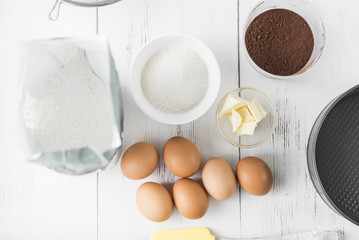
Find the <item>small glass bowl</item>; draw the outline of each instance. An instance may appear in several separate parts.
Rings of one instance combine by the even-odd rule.
[[[262,92],[256,89],[247,87],[238,88],[231,91],[224,96],[218,105],[216,113],[216,119],[217,127],[219,131],[223,138],[231,144],[240,148],[251,148],[256,147],[262,144],[269,139],[274,132],[277,122],[277,112],[275,107],[271,99]],[[233,94],[250,101],[257,98],[262,105],[264,109],[267,113],[266,117],[260,122],[255,130],[253,135],[246,135],[238,136],[236,132],[233,132],[231,122],[228,117],[220,117],[219,114],[227,97],[229,94]]]
[[[252,59],[249,55],[246,45],[244,51],[246,57],[250,64],[256,71],[265,76],[271,78],[282,79],[286,79],[295,77],[300,75],[312,68],[319,59],[323,53],[325,48],[326,42],[326,32],[324,24],[319,14],[311,3],[307,1],[301,0],[263,0],[250,12],[245,24],[244,30],[242,36],[243,41],[245,44],[245,35],[249,26],[254,19],[261,14],[269,10],[274,9],[285,9],[290,10],[298,14],[306,20],[312,31],[314,39],[314,45],[312,54],[310,58],[306,64],[302,69],[295,73],[291,75],[283,76],[272,74],[260,68]]]

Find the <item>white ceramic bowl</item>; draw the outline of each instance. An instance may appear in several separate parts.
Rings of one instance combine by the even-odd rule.
[[[153,119],[166,124],[183,124],[188,123],[197,119],[207,112],[214,102],[217,97],[220,86],[220,71],[218,63],[212,51],[201,41],[191,36],[183,34],[172,34],[168,35],[164,35],[151,40],[141,47],[135,56],[130,69],[130,78],[129,85],[131,93],[135,101],[142,111]],[[189,111],[181,114],[169,114],[161,112],[150,104],[144,96],[141,85],[141,77],[143,69],[149,58],[158,51],[164,48],[177,44],[184,45],[196,51],[206,64],[208,71],[208,88],[203,98],[199,104]]]

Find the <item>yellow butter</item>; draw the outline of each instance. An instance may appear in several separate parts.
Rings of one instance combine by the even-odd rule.
[[[210,232],[207,228],[201,227],[197,227],[199,228],[176,229],[170,230],[162,230],[156,231],[152,233],[151,240],[215,240],[215,236],[212,234]]]
[[[242,122],[242,118],[240,114],[237,111],[233,110],[232,109],[231,119],[230,117],[233,129],[233,133],[234,132],[241,126]]]
[[[255,122],[243,122],[241,126],[236,130],[236,132],[239,136],[244,135],[253,135],[254,133],[255,128],[257,127],[257,123]]]
[[[248,106],[248,108],[250,112],[254,118],[257,123],[259,122],[266,117],[266,113],[267,114],[260,102],[259,103],[258,99],[253,99]]]
[[[240,108],[248,105],[249,103],[248,101],[238,96],[233,94],[229,94],[226,98],[219,115],[221,117],[228,116],[230,115],[232,110],[236,110]]]
[[[241,116],[243,120],[243,122],[254,122],[255,120],[251,114],[247,106],[242,108],[241,108],[238,110],[237,111]]]

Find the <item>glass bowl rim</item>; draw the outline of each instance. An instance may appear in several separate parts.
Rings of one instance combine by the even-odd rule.
[[[75,0],[61,0],[61,1],[71,5],[82,7],[100,7],[110,5],[118,2],[122,0],[104,0],[96,2],[82,2]]]
[[[306,68],[305,66],[297,72],[293,74],[289,75],[276,75],[266,71],[258,66],[252,59],[249,54],[246,45],[244,45],[244,53],[248,62],[255,71],[266,77],[274,79],[291,79],[296,78],[305,74],[315,66],[318,64],[315,64],[319,61],[326,51],[327,45],[327,31],[323,19],[321,15],[313,4],[309,2],[304,2],[311,7],[312,14],[314,15],[318,22],[320,22],[322,32],[321,37],[323,42],[321,46],[318,54],[310,64]],[[245,36],[248,28],[251,23],[255,18],[253,18],[251,22],[250,19],[253,15],[256,10],[262,5],[273,0],[262,0],[255,5],[247,15],[246,18],[244,27],[242,31],[242,36],[241,40],[245,43]],[[273,9],[288,9],[282,7],[279,5],[275,5],[275,6],[267,9],[266,11]],[[297,3],[297,4],[301,2],[301,0],[291,0],[286,3]],[[302,17],[307,21],[303,16],[296,12],[298,14]],[[309,62],[310,58],[308,61]]]
[[[272,100],[263,92],[257,89],[250,87],[240,87],[232,90],[228,92],[224,95],[219,103],[218,103],[216,111],[216,125],[218,130],[223,138],[229,143],[239,148],[248,148],[246,149],[257,147],[261,145],[265,142],[271,137],[274,132],[277,125],[277,118],[278,120],[277,112],[276,108]],[[253,91],[265,97],[266,99],[270,104],[272,108],[274,117],[273,123],[271,129],[265,137],[260,141],[254,144],[248,145],[243,145],[238,143],[238,144],[232,141],[223,133],[219,123],[219,118],[220,106],[222,106],[224,101],[229,94],[236,92],[240,92],[242,90],[248,90]]]

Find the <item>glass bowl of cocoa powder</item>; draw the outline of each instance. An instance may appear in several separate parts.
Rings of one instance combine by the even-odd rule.
[[[264,0],[259,3],[250,13],[244,28],[245,55],[254,69],[265,76],[272,78],[282,78],[286,79],[300,75],[312,68],[321,56],[325,48],[326,40],[326,34],[324,25],[320,16],[312,5],[306,1],[300,0]]]

